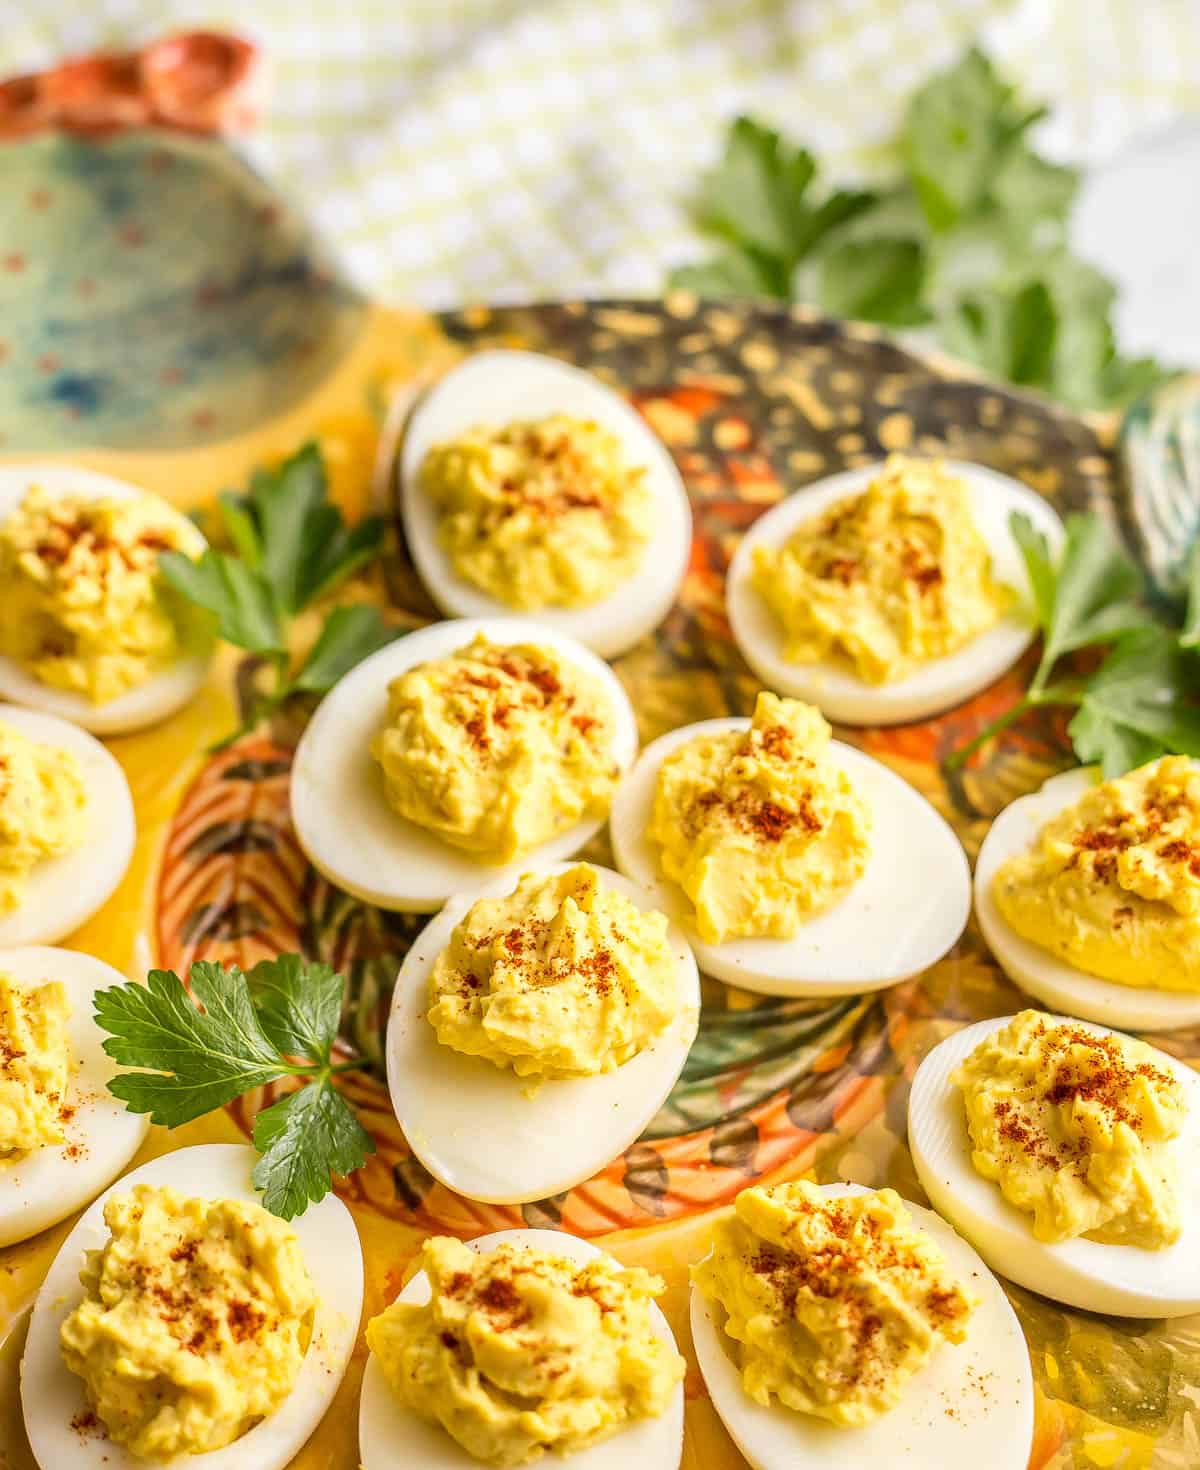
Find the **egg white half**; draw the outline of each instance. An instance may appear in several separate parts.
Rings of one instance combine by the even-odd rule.
[[[248,1145],[212,1144],[184,1148],[151,1160],[115,1184],[84,1213],[56,1256],[35,1301],[21,1369],[22,1404],[30,1446],[42,1470],[146,1470],[148,1462],[109,1440],[102,1431],[71,1428],[88,1414],[83,1382],[63,1364],[59,1336],[61,1325],[84,1297],[78,1277],[87,1250],[101,1248],[109,1238],[102,1211],[110,1194],[126,1192],[139,1183],[172,1187],[191,1198],[260,1200],[249,1179],[257,1155]],[[318,1296],[311,1341],[292,1392],[277,1410],[224,1449],[179,1458],[197,1470],[283,1470],[297,1455],[325,1413],[341,1381],[356,1339],[363,1294],[362,1256],[356,1227],[346,1206],[332,1193],[291,1222]]]
[[[0,916],[0,947],[56,942],[79,927],[107,901],[124,877],[132,858],[136,836],[134,807],[127,779],[117,759],[91,734],[57,716],[15,705],[0,705],[0,721],[37,743],[69,750],[79,762],[86,793],[85,836],[80,846],[64,854],[39,861],[30,872],[18,907]]]
[[[709,720],[669,732],[646,748],[618,788],[609,822],[617,867],[651,893],[655,905],[683,927],[702,971],[728,983],[765,994],[829,997],[885,988],[911,977],[939,960],[962,935],[970,909],[970,879],[965,853],[951,828],[918,792],[880,762],[853,747],[833,741],[828,756],[848,776],[874,816],[867,870],[835,905],[805,923],[791,940],[746,938],[708,945],[695,932],[693,907],[681,889],[661,873],[658,846],[647,838],[659,766],[673,750],[697,736],[751,728],[748,717]]]
[[[1112,1315],[1163,1318],[1200,1311],[1200,1077],[1185,1065],[1160,1052],[1156,1063],[1180,1080],[1188,1110],[1182,1131],[1174,1144],[1180,1163],[1182,1235],[1176,1243],[1159,1251],[1101,1243],[1080,1237],[1057,1243],[1040,1242],[1032,1232],[1032,1216],[1010,1204],[994,1182],[974,1170],[962,1090],[950,1083],[950,1073],[989,1035],[1013,1018],[1001,1016],[967,1026],[936,1046],[922,1062],[913,1080],[908,1109],[909,1145],[919,1179],[935,1208],[966,1236],[993,1269],[1033,1291],[1071,1306]],[[1072,1022],[1104,1035],[1108,1028]]]
[[[966,1339],[960,1344],[940,1344],[924,1367],[908,1381],[901,1403],[865,1427],[843,1427],[788,1409],[774,1400],[769,1407],[760,1406],[745,1393],[734,1356],[739,1346],[724,1333],[724,1311],[691,1287],[691,1321],[695,1352],[713,1403],[733,1441],[754,1470],[880,1470],[929,1470],[937,1466],[979,1470],[1025,1470],[1033,1438],[1034,1398],[1029,1353],[1017,1319],[1001,1287],[973,1249],[933,1212],[905,1201],[917,1225],[936,1241],[956,1275],[982,1301],[968,1321]],[[827,1185],[823,1191],[833,1197],[870,1192],[857,1185]]]
[[[439,1426],[416,1417],[392,1394],[376,1357],[370,1354],[364,1372],[359,1421],[359,1449],[363,1470],[386,1470],[402,1465],[425,1470],[478,1470],[479,1463]],[[682,1383],[678,1385],[665,1411],[658,1417],[634,1421],[615,1434],[562,1460],[572,1470],[628,1470],[632,1467],[651,1467],[655,1470],[677,1470],[682,1456],[684,1396]],[[472,1249],[485,1253],[504,1243],[534,1247],[555,1253],[580,1265],[605,1254],[590,1242],[562,1232],[538,1229],[516,1229],[492,1233],[468,1242]],[[398,1300],[420,1304],[430,1300],[430,1286],[422,1270],[402,1289]],[[659,1307],[652,1303],[649,1309],[653,1331],[658,1338],[676,1348],[674,1336]],[[546,1464],[557,1464],[560,1457],[549,1457]]]
[[[1079,800],[1100,778],[1095,767],[1076,769],[1049,779],[1038,792],[1014,801],[997,816],[984,839],[977,861],[974,882],[975,911],[984,937],[995,958],[1015,983],[1047,1005],[1103,1025],[1135,1030],[1167,1029],[1200,1023],[1200,994],[1125,985],[1089,974],[1015,932],[997,908],[992,890],[996,871],[1004,861],[1032,848],[1042,825]]]
[[[513,616],[514,609],[457,575],[439,537],[439,512],[420,486],[420,468],[430,448],[485,424],[495,426],[562,413],[599,423],[619,439],[627,464],[645,469],[645,484],[653,496],[655,519],[654,533],[633,573],[605,598],[582,608],[544,607],[533,613],[541,623],[574,637],[605,659],[619,655],[652,631],[663,620],[674,601],[690,556],[692,525],[690,506],[682,480],[669,452],[634,408],[592,375],[553,358],[525,351],[491,350],[472,355],[440,379],[416,404],[406,425],[398,467],[403,525],[410,554],[431,597],[446,615],[456,617]]]
[[[539,622],[511,618],[458,620],[430,625],[385,647],[352,670],[327,694],[311,720],[296,751],[291,778],[292,815],[298,839],[312,863],[329,881],[368,902],[388,909],[421,912],[436,910],[453,894],[474,894],[494,882],[509,881],[511,887],[530,866],[566,858],[578,850],[603,826],[604,818],[587,818],[512,864],[500,866],[484,863],[397,814],[386,803],[381,770],[370,754],[369,744],[386,719],[389,683],[416,664],[447,657],[469,644],[478,632],[501,644],[531,643],[550,647],[598,683],[609,698],[614,716],[613,759],[623,771],[631,764],[637,749],[637,725],[628,697],[612,669],[573,639]]]
[[[428,984],[433,965],[475,898],[455,897],[417,938],[404,962],[395,987],[387,1036],[387,1068],[392,1105],[410,1147],[435,1179],[468,1198],[491,1203],[520,1203],[543,1199],[566,1190],[603,1168],[638,1138],[678,1080],[698,1028],[700,995],[696,964],[682,931],[672,924],[667,937],[677,965],[680,999],[676,1016],[651,1044],[616,1070],[583,1078],[547,1081],[531,1096],[522,1091],[533,1082],[480,1057],[467,1056],[439,1043],[426,1017],[429,1001]],[[644,910],[655,907],[651,897],[622,875],[597,866],[602,882]],[[474,897],[507,895],[515,885],[507,880]],[[567,870],[569,863],[537,868],[548,877]],[[481,1146],[479,1120],[486,1119],[487,1145]]]
[[[128,1112],[124,1104],[109,1093],[106,1085],[120,1069],[103,1051],[104,1036],[93,1017],[95,991],[126,982],[122,974],[97,958],[71,950],[34,946],[0,951],[0,973],[8,974],[26,988],[57,980],[64,985],[70,1006],[67,1029],[72,1065],[64,1103],[73,1113],[64,1124],[65,1142],[42,1147],[9,1165],[0,1164],[0,1247],[24,1240],[55,1224],[89,1201],[125,1167],[148,1133],[148,1118]]]
[[[63,718],[99,735],[119,735],[161,722],[188,702],[206,682],[212,651],[180,658],[141,684],[99,705],[78,692],[51,687],[36,679],[11,658],[0,654],[0,696]],[[36,486],[53,498],[75,495],[112,499],[139,498],[148,492],[101,473],[60,464],[0,465],[0,524],[17,510],[28,490]],[[162,504],[185,530],[194,554],[202,552],[206,543],[196,525],[164,500]]]
[[[1064,536],[1061,519],[1047,502],[1017,480],[972,462],[945,461],[947,470],[967,481],[974,521],[991,551],[995,579],[1018,593],[1012,607],[997,623],[948,656],[930,660],[908,676],[885,684],[872,684],[855,675],[850,665],[833,662],[798,664],[784,657],[784,637],[775,616],[753,585],[753,556],[758,546],[780,547],[805,522],[814,519],[837,500],[863,492],[884,467],[881,462],[840,473],[794,492],[750,527],[732,558],[726,582],[726,602],[732,630],[743,657],[769,688],[815,704],[833,721],[855,725],[887,725],[919,720],[953,707],[989,686],[1017,661],[1035,637],[1036,627],[1024,564],[1007,522],[1013,512],[1025,513],[1056,550]]]

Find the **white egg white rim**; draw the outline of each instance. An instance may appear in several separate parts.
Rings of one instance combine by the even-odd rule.
[[[86,1250],[101,1248],[109,1236],[102,1215],[107,1198],[141,1183],[173,1187],[188,1197],[261,1201],[249,1178],[257,1156],[247,1144],[211,1144],[188,1147],[157,1157],[123,1177],[91,1205],[68,1236],[54,1260],[35,1301],[21,1368],[21,1397],[30,1444],[42,1470],[60,1470],[62,1443],[38,1433],[38,1426],[52,1423],[71,1436],[72,1470],[145,1470],[147,1462],[99,1434],[72,1434],[71,1419],[88,1412],[82,1381],[64,1367],[59,1346],[60,1325],[83,1298],[78,1276]],[[363,1262],[357,1231],[347,1207],[332,1194],[291,1221],[318,1296],[310,1344],[293,1389],[279,1409],[224,1449],[183,1457],[198,1470],[284,1470],[317,1427],[341,1381],[356,1340],[363,1295]]]
[[[12,658],[0,654],[0,697],[50,713],[100,735],[116,735],[156,723],[174,713],[198,691],[207,678],[212,653],[183,657],[142,684],[98,705],[78,692],[50,687],[30,675]],[[14,512],[29,489],[35,485],[55,499],[72,494],[86,494],[94,498],[130,499],[153,493],[111,476],[59,463],[0,465],[0,523]],[[153,496],[187,527],[199,549],[205,544],[201,531],[181,512],[160,496]]]
[[[933,1238],[958,1276],[981,1300],[968,1322],[966,1339],[960,1344],[941,1343],[928,1362],[908,1382],[899,1405],[863,1427],[842,1427],[777,1404],[763,1407],[747,1396],[731,1353],[738,1347],[724,1332],[724,1312],[692,1285],[690,1307],[693,1342],[699,1366],[714,1406],[732,1439],[754,1470],[797,1470],[835,1465],[847,1469],[927,1470],[933,1464],[969,1464],[981,1470],[1025,1470],[1034,1429],[1034,1391],[1028,1351],[1018,1320],[1002,1288],[975,1250],[948,1224],[931,1211],[904,1200],[916,1224]],[[982,1401],[978,1379],[971,1375],[977,1365],[990,1374],[998,1351],[1008,1359],[1004,1381],[992,1389],[986,1416],[963,1411],[951,1417],[947,1406],[978,1406]],[[823,1191],[833,1198],[874,1192],[852,1184],[830,1184]],[[931,1452],[927,1414],[937,1425],[936,1458]],[[938,1396],[931,1410],[928,1398]]]
[[[512,864],[486,865],[394,812],[386,803],[381,772],[369,753],[370,741],[386,719],[388,682],[419,663],[451,655],[481,633],[495,643],[532,643],[548,646],[598,682],[608,695],[614,715],[613,757],[622,772],[633,762],[638,742],[636,721],[627,694],[608,665],[573,639],[536,621],[512,619],[458,619],[429,625],[385,647],[359,664],[327,694],[311,719],[297,749],[291,773],[292,816],[297,837],[309,860],[330,882],[365,901],[394,911],[425,912],[436,910],[453,894],[475,894],[494,882],[515,881],[529,866],[565,859],[583,847],[604,824],[605,817],[586,818]]]
[[[359,1448],[364,1470],[389,1470],[401,1449],[409,1452],[403,1463],[425,1470],[469,1470],[480,1465],[441,1428],[413,1415],[391,1392],[375,1354],[369,1354],[364,1374],[359,1417]],[[564,1459],[572,1470],[629,1470],[630,1466],[650,1466],[678,1470],[683,1448],[684,1390],[680,1382],[662,1416],[632,1422],[613,1435]],[[564,1232],[540,1229],[512,1229],[484,1235],[466,1243],[473,1250],[486,1253],[505,1243],[536,1247],[567,1258],[579,1266],[606,1254],[590,1242]],[[398,1295],[401,1301],[423,1304],[431,1295],[427,1276],[420,1270]],[[650,1303],[649,1314],[654,1334],[677,1351],[672,1330],[656,1303]]]
[[[987,687],[1018,661],[1037,633],[1024,565],[1007,523],[1011,511],[1025,512],[1056,551],[1065,536],[1061,518],[1047,502],[1021,482],[982,465],[963,461],[944,461],[947,471],[966,480],[971,493],[973,516],[991,550],[995,579],[1017,592],[1017,601],[1001,620],[953,653],[930,661],[905,678],[884,684],[870,684],[845,667],[831,663],[800,665],[783,656],[783,637],[773,614],[752,585],[753,555],[757,546],[779,546],[804,522],[817,516],[836,500],[862,491],[884,469],[883,461],[837,474],[797,490],[751,525],[736,549],[726,579],[726,604],[735,641],[744,658],[769,688],[817,704],[830,719],[852,725],[888,725],[918,720],[947,710]]]
[[[692,906],[680,888],[661,874],[656,847],[647,838],[658,768],[673,750],[698,736],[750,729],[750,718],[734,717],[706,721],[669,732],[647,747],[618,787],[609,821],[616,867],[651,892],[656,906],[681,925],[703,973],[749,991],[786,996],[834,997],[887,988],[912,977],[942,958],[960,938],[970,913],[970,880],[967,859],[957,836],[932,805],[896,773],[856,748],[833,740],[829,756],[868,798],[876,817],[866,872],[838,903],[806,924],[792,940],[740,939],[712,945],[701,940],[694,927]],[[883,913],[890,915],[886,958],[867,965],[859,958],[863,929]],[[880,821],[880,809],[890,803],[899,803],[908,823]],[[917,832],[928,834],[925,854],[914,852]],[[909,924],[908,941],[902,944],[901,917]],[[932,890],[930,872],[937,872],[940,888]]]
[[[607,659],[626,651],[661,622],[673,604],[686,571],[691,550],[692,514],[685,486],[669,452],[637,411],[614,391],[584,370],[547,356],[519,350],[497,349],[476,353],[449,371],[416,402],[406,426],[398,466],[401,514],[408,547],[423,584],[441,611],[451,617],[513,616],[513,608],[457,575],[439,539],[437,511],[420,487],[420,467],[431,446],[464,433],[484,422],[503,423],[561,412],[596,420],[618,436],[629,465],[646,470],[646,483],[654,498],[656,526],[635,571],[606,597],[583,608],[545,607],[532,612],[539,622],[574,637]]]
[[[1069,1306],[1116,1316],[1173,1317],[1200,1311],[1200,1075],[1165,1053],[1158,1053],[1157,1063],[1179,1080],[1187,1102],[1186,1119],[1175,1146],[1178,1151],[1183,1230],[1177,1243],[1156,1251],[1077,1238],[1057,1243],[1040,1242],[1033,1234],[1031,1216],[1007,1202],[997,1185],[974,1170],[962,1092],[950,1080],[950,1074],[986,1037],[1012,1020],[1009,1016],[980,1021],[953,1034],[928,1053],[914,1076],[908,1107],[908,1140],[918,1177],[934,1208],[969,1239],[993,1270],[1032,1291]],[[1106,1036],[1110,1028],[1053,1015],[1049,1021],[1078,1026]]]
[[[127,778],[119,762],[91,733],[55,715],[15,704],[0,704],[0,723],[7,724],[35,742],[70,751],[78,761],[85,788],[86,835],[78,847],[59,856],[41,859],[30,872],[18,907],[0,916],[0,948],[54,943],[80,927],[105,904],[124,878],[132,859],[136,838],[135,810]]]
[[[1045,1004],[1101,1025],[1133,1030],[1162,1030],[1200,1023],[1200,994],[1125,985],[1089,974],[1013,931],[996,904],[992,887],[998,867],[1010,857],[1031,849],[1043,825],[1082,797],[1100,779],[1096,767],[1079,768],[1051,778],[1036,793],[1015,800],[995,818],[983,842],[977,860],[974,881],[975,912],[984,938],[998,963],[1016,984]]]
[[[477,898],[506,896],[516,885],[506,881],[470,898],[454,897],[413,942],[395,984],[386,1042],[386,1065],[392,1105],[409,1146],[428,1171],[446,1188],[483,1203],[518,1204],[545,1199],[569,1189],[606,1167],[637,1139],[665,1101],[683,1069],[699,1025],[700,989],[696,963],[683,932],[672,923],[667,936],[679,974],[680,1004],[674,1018],[652,1043],[616,1070],[589,1077],[545,1082],[532,1097],[521,1091],[531,1082],[482,1058],[469,1057],[439,1043],[426,1017],[429,974],[452,932]],[[474,1147],[463,1150],[473,1167],[452,1167],[430,1124],[444,1113],[450,1114],[449,1133],[474,1140]],[[593,864],[603,883],[646,911],[655,907],[652,897],[625,876]],[[518,1187],[511,1182],[509,1160],[521,1158],[525,1182]],[[568,870],[573,864],[561,863],[530,869],[549,878]],[[505,1134],[504,1120],[515,1111],[523,1123],[517,1137]],[[480,1149],[476,1129],[480,1118],[488,1119],[489,1145]],[[584,1120],[600,1114],[601,1126],[584,1128]]]
[[[126,1167],[148,1133],[149,1117],[132,1113],[107,1091],[106,1084],[120,1069],[103,1051],[104,1036],[92,1017],[95,991],[126,982],[123,975],[105,962],[84,953],[44,946],[0,950],[0,971],[27,987],[54,980],[62,981],[71,1007],[67,1027],[72,1066],[66,1097],[74,1116],[63,1126],[66,1137],[62,1144],[43,1146],[0,1170],[0,1248],[23,1241],[65,1218],[90,1200]],[[73,1147],[79,1151],[77,1157],[67,1154]]]

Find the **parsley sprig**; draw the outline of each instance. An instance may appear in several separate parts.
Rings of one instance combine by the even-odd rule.
[[[319,448],[310,442],[272,471],[257,470],[245,495],[226,491],[217,498],[217,514],[231,551],[211,547],[196,561],[173,551],[160,555],[160,567],[167,582],[181,596],[212,614],[219,637],[264,659],[271,676],[270,686],[259,690],[242,723],[222,744],[227,744],[256,725],[295,694],[323,694],[357,663],[400,634],[387,626],[376,608],[365,604],[335,607],[327,616],[319,634],[298,668],[291,667],[289,620],[335,590],[381,550],[384,531],[383,521],[375,516],[348,527],[339,509],[330,502],[324,464]]]
[[[959,769],[983,745],[1032,709],[1048,706],[1075,708],[1067,731],[1081,763],[1099,763],[1106,777],[1118,776],[1167,752],[1200,756],[1200,708],[1194,701],[1200,670],[1192,650],[1200,641],[1200,545],[1193,556],[1190,597],[1182,632],[1149,611],[1142,599],[1142,576],[1100,517],[1078,513],[1067,518],[1065,544],[1056,564],[1045,538],[1025,515],[1015,514],[1009,521],[1026,566],[1043,643],[1040,661],[1024,696],[946,760],[947,769]],[[1069,655],[1095,647],[1108,650],[1093,673],[1082,673],[1063,663]]]
[[[152,970],[145,985],[130,982],[97,992],[94,1017],[108,1035],[103,1049],[121,1065],[145,1070],[121,1073],[109,1082],[109,1090],[134,1113],[149,1113],[152,1122],[172,1129],[230,1102],[247,1092],[283,1078],[296,1078],[303,1083],[257,1114],[252,1139],[261,1156],[251,1176],[267,1210],[289,1220],[326,1195],[333,1177],[353,1173],[375,1149],[375,1144],[333,1082],[334,1075],[366,1065],[358,1059],[335,1062],[333,1052],[343,1000],[344,980],[325,963],[309,963],[294,954],[260,962],[247,975],[237,967],[197,961],[189,971],[190,993],[174,971]]]
[[[1069,250],[1068,221],[1080,183],[1079,171],[1053,163],[1035,151],[1028,138],[1045,109],[1024,103],[976,47],[954,65],[930,78],[910,99],[895,143],[896,172],[878,188],[821,190],[815,155],[750,117],[739,117],[730,126],[722,159],[701,181],[693,210],[698,226],[719,243],[710,259],[675,270],[671,282],[710,297],[759,297],[812,302],[834,315],[927,331],[940,345],[995,377],[1042,390],[1080,408],[1125,402],[1163,376],[1164,369],[1150,358],[1124,358],[1117,352],[1111,318],[1116,291],[1110,279]]]

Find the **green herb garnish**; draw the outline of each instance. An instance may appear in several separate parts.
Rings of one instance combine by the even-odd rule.
[[[1048,706],[1074,707],[1075,713],[1067,729],[1080,762],[1100,764],[1106,777],[1114,777],[1169,752],[1200,757],[1200,708],[1194,702],[1200,668],[1190,649],[1200,628],[1200,545],[1193,556],[1190,599],[1182,634],[1166,620],[1155,616],[1142,604],[1142,576],[1101,519],[1094,515],[1077,514],[1067,517],[1065,545],[1056,565],[1046,540],[1025,515],[1014,514],[1009,521],[1026,565],[1043,642],[1040,661],[1025,696],[946,760],[947,769],[959,769],[976,750],[1031,709]],[[1090,675],[1061,669],[1065,656],[1099,646],[1109,651]]]
[[[292,669],[288,625],[291,618],[333,591],[381,550],[384,531],[383,520],[374,516],[348,528],[339,509],[330,502],[323,461],[318,447],[310,442],[272,471],[257,471],[245,496],[226,492],[217,497],[217,514],[232,551],[209,548],[196,562],[174,551],[161,554],[159,563],[165,579],[178,594],[213,615],[219,637],[265,659],[273,680],[251,703],[242,725],[222,743],[227,745],[296,694],[323,694],[356,663],[400,635],[387,626],[376,607],[364,604],[334,608],[300,667]]]
[[[298,1078],[302,1083],[256,1116],[252,1141],[261,1154],[251,1177],[268,1211],[289,1220],[328,1193],[333,1175],[343,1176],[359,1168],[376,1147],[349,1104],[333,1085],[334,1074],[366,1066],[361,1060],[333,1061],[333,1049],[343,1002],[344,980],[328,966],[289,955],[260,962],[247,976],[237,967],[197,961],[189,971],[190,994],[176,972],[152,970],[145,985],[130,982],[97,992],[94,1017],[108,1035],[103,1050],[123,1066],[148,1069],[118,1075],[107,1085],[135,1113],[149,1113],[152,1122],[172,1129],[193,1120],[255,1088],[283,1078]]]
[[[1124,359],[1116,352],[1110,316],[1116,289],[1102,273],[1070,252],[1066,226],[1081,178],[1077,170],[1047,161],[1029,145],[1028,134],[1045,109],[1024,105],[982,52],[973,47],[957,64],[934,76],[910,98],[897,141],[898,176],[884,188],[820,191],[816,158],[769,127],[743,116],[731,124],[721,162],[702,180],[694,210],[699,227],[722,242],[712,259],[674,271],[671,282],[710,297],[747,296],[812,302],[832,314],[900,327],[926,327],[943,347],[1000,379],[1038,389],[1081,408],[1125,402],[1165,374],[1151,358]]]

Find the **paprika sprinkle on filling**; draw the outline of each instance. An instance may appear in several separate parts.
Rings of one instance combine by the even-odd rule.
[[[745,1393],[765,1407],[775,1398],[783,1405],[846,1426],[864,1425],[899,1403],[908,1380],[923,1366],[939,1342],[961,1343],[975,1299],[952,1273],[938,1245],[915,1225],[899,1197],[891,1190],[833,1198],[813,1184],[802,1180],[745,1190],[736,1198],[734,1213],[714,1227],[712,1252],[692,1273],[698,1291],[725,1310],[724,1332],[738,1344],[737,1360]]]
[[[675,1016],[680,1002],[679,968],[667,938],[667,919],[660,913],[640,909],[585,863],[554,876],[527,874],[508,897],[477,900],[454,930],[430,975],[428,1019],[442,1044],[537,1080],[593,1075],[622,1065],[659,1035]]]
[[[1008,1202],[1033,1215],[1033,1233],[1040,1240],[1059,1241],[1082,1235],[1101,1242],[1157,1249],[1176,1241],[1181,1229],[1177,1167],[1172,1144],[1184,1124],[1185,1104],[1181,1088],[1146,1044],[1074,1023],[1061,1023],[1028,1009],[986,1038],[955,1071],[951,1080],[962,1090],[975,1170],[998,1185]]]
[[[252,1201],[191,1199],[170,1188],[138,1184],[130,1193],[110,1198],[103,1213],[110,1237],[101,1249],[88,1252],[81,1277],[84,1299],[61,1325],[62,1360],[83,1382],[89,1405],[110,1439],[138,1455],[155,1461],[212,1451],[231,1443],[280,1406],[294,1386],[310,1340],[316,1296],[293,1228]]]
[[[759,545],[754,551],[753,584],[781,628],[785,657],[798,664],[840,662],[870,684],[886,684],[911,674],[924,663],[951,654],[999,621],[1010,605],[1012,594],[993,579],[989,549],[972,516],[968,486],[939,463],[893,455],[864,492],[839,500],[797,528],[781,546]]]
[[[370,748],[382,770],[386,800],[396,812],[486,862],[508,863],[586,818],[606,814],[618,773],[613,754],[614,713],[609,697],[596,680],[548,647],[493,644],[481,635],[455,654],[410,668],[389,685],[387,715]]]
[[[611,1435],[632,1422],[663,1414],[685,1371],[684,1360],[652,1329],[651,1301],[665,1289],[661,1280],[639,1268],[624,1269],[603,1255],[580,1263],[538,1247],[502,1243],[479,1253],[451,1237],[427,1239],[418,1259],[432,1290],[427,1304],[398,1300],[368,1323],[365,1336],[393,1394],[414,1413],[443,1427],[472,1457],[495,1466],[517,1466],[540,1458],[547,1450],[566,1456]]]
[[[1184,992],[1200,992],[1200,768],[1186,756],[1165,756],[1117,779],[1097,784],[1043,825],[1030,848],[1007,859],[996,871],[992,891],[998,909],[1012,930],[1086,973],[1126,985]]]
[[[439,510],[439,538],[457,575],[510,607],[527,610],[550,606],[583,607],[602,600],[635,571],[654,532],[654,508],[643,468],[627,466],[618,436],[597,423],[558,414],[540,420],[478,427],[459,438],[431,447],[420,469],[421,488]]]
[[[0,650],[44,684],[82,694],[95,703],[104,703],[144,683],[185,652],[185,644],[196,641],[199,630],[189,630],[184,609],[158,573],[158,556],[167,549],[198,557],[204,540],[185,518],[155,497],[99,498],[76,495],[53,497],[34,487],[0,527],[0,581],[5,587],[5,616],[0,621]]]
[[[869,853],[870,813],[845,774],[827,759],[831,728],[814,707],[761,692],[749,730],[703,734],[676,749],[659,767],[648,837],[659,846],[662,872],[679,884],[695,908],[697,929],[704,942],[716,943],[739,937],[791,938],[808,918],[834,904],[864,872]]]

